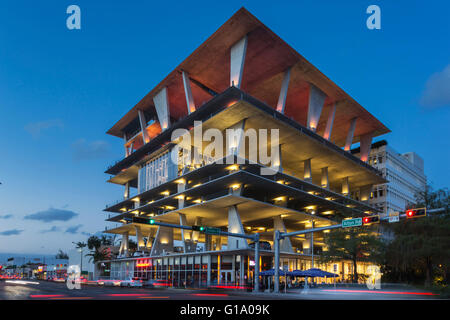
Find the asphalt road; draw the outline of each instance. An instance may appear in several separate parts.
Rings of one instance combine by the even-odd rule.
[[[200,289],[146,288],[127,288],[91,285],[82,285],[80,289],[69,289],[65,283],[59,283],[43,281],[31,281],[5,280],[0,282],[0,300],[109,300],[114,299],[155,300],[251,300],[297,299],[308,300],[386,300],[439,299],[439,295],[434,295],[429,292],[419,291],[412,288],[394,288],[378,290],[370,290],[362,288],[338,288],[335,292],[334,288],[324,289],[310,289],[306,292],[301,290],[292,290],[285,294],[262,293],[256,294],[243,291]]]

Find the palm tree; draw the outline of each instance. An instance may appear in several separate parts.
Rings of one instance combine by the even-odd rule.
[[[81,258],[80,265],[80,270],[82,273],[82,258],[83,248],[87,246],[88,245],[84,242],[73,242],[71,243],[75,244],[76,250],[77,248],[80,252],[80,260]]]
[[[85,255],[90,257],[89,260],[90,262],[94,262],[94,263],[105,260],[108,258],[108,252],[106,248],[105,248],[101,250],[92,250],[91,253]]]

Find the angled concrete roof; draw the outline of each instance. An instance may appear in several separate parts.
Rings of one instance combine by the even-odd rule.
[[[192,91],[197,108],[212,97],[204,88],[205,87],[219,93],[229,88],[230,62],[230,47],[247,34],[248,43],[241,89],[258,99],[275,108],[278,99],[284,72],[287,68],[291,67],[291,75],[287,97],[285,114],[305,126],[308,104],[308,82],[313,84],[327,94],[327,99],[316,131],[321,135],[324,130],[330,105],[338,101],[331,140],[341,147],[344,143],[352,117],[359,117],[354,135],[354,142],[359,141],[359,136],[372,131],[374,137],[390,131],[384,125],[338,86],[315,67],[244,8],[241,8],[212,35],[168,75],[114,125],[107,133],[123,138],[122,130],[137,117],[139,109],[154,113],[153,97],[163,88],[167,87],[169,99],[170,113],[175,120],[182,118],[188,114],[184,92],[181,72],[186,70],[192,81]]]

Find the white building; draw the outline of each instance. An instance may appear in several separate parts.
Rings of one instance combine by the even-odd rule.
[[[371,195],[370,203],[383,211],[384,214],[394,211],[404,211],[406,206],[410,203],[414,203],[416,193],[424,189],[427,183],[427,179],[424,173],[424,160],[414,152],[409,152],[401,154],[394,150],[384,139],[380,141],[372,144],[371,150],[368,159],[368,163],[382,172],[383,176],[389,183],[374,185]],[[352,153],[357,154],[360,152],[359,148],[352,150]]]

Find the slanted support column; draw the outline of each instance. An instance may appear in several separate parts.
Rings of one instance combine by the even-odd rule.
[[[349,177],[345,177],[342,181],[342,194],[348,196],[350,192],[349,187]]]
[[[144,144],[149,142],[150,141],[150,137],[149,137],[146,129],[147,125],[146,126],[147,122],[145,116],[142,110],[138,110],[139,121],[143,138]]]
[[[128,232],[124,232],[122,235],[122,239],[121,244],[119,250],[119,256],[128,256],[129,242],[129,236]]]
[[[188,113],[189,114],[195,111],[196,109],[193,96],[192,93],[189,76],[185,71],[182,71],[182,75],[184,88],[186,100],[187,107]]]
[[[178,197],[177,195],[178,205],[178,209],[180,209],[184,208],[185,196],[183,195],[179,195]],[[177,192],[180,193],[184,191],[185,191],[185,182],[179,182],[177,186]]]
[[[230,65],[230,86],[234,86],[240,88],[241,86],[244,67],[245,58],[247,46],[247,35],[231,47],[231,51],[230,58],[231,56]]]
[[[183,243],[184,251],[185,253],[190,252],[195,252],[196,250],[196,244],[192,239],[192,231],[181,229],[181,234]],[[185,214],[183,214],[179,213],[180,223],[180,225],[186,226],[187,222]]]
[[[271,168],[274,170],[278,172],[282,172],[283,171],[282,162],[282,146],[280,143],[278,146],[278,153],[275,153],[273,156],[273,163],[271,164]]]
[[[239,233],[243,234],[245,233],[238,210],[236,205],[228,207],[228,232],[233,233]],[[247,249],[248,247],[247,239],[228,236],[228,242],[227,246],[228,250],[239,249]]]
[[[156,94],[153,98],[154,103],[160,125],[163,131],[169,127],[170,125],[170,111],[169,106],[168,91],[166,87],[163,88],[163,89]]]
[[[167,227],[159,226],[157,230],[156,235],[151,251],[151,256],[160,255],[164,253],[162,252],[172,252],[173,250],[173,228]]]
[[[360,139],[360,159],[365,162],[367,163],[371,148],[372,138],[373,133],[372,132],[361,136]]]
[[[321,169],[322,173],[321,180],[321,187],[324,188],[329,189],[329,184],[328,171],[328,167],[325,167]]]
[[[372,185],[370,184],[371,185],[367,185],[360,187],[360,201],[367,202],[370,200],[370,196],[372,191]]]
[[[226,156],[234,155],[238,156],[243,153],[245,157],[245,152],[242,148],[245,142],[244,130],[245,130],[246,119],[243,120],[226,129],[226,148],[227,152]]]
[[[330,108],[330,110],[328,116],[327,122],[325,130],[324,135],[323,137],[327,140],[330,140],[333,125],[335,116],[336,108],[336,103],[333,103]]]
[[[155,235],[155,229],[153,228],[151,228],[147,237],[146,249],[147,248],[151,248],[153,246],[153,242]]]
[[[284,114],[285,107],[288,89],[290,77],[291,68],[289,68],[285,71],[282,84],[278,101],[277,106],[277,111]]]
[[[286,227],[285,227],[283,219],[279,216],[275,216],[273,219],[274,225],[273,223],[274,233],[274,242],[275,240],[275,231],[278,230],[282,233],[286,233]],[[280,251],[285,252],[289,252],[293,253],[294,251],[289,237],[287,237],[280,240]]]
[[[199,238],[199,231],[193,231],[192,234],[192,239],[194,242],[198,242]],[[198,226],[202,225],[202,217],[196,217],[194,224]]]
[[[129,182],[127,182],[124,187],[125,187],[124,192],[124,199],[128,199],[130,194],[130,187]]]
[[[128,157],[129,153],[129,149],[126,145],[127,141],[127,137],[126,133],[123,134],[124,142],[124,147],[125,153],[125,157]]]
[[[309,98],[308,107],[307,124],[307,128],[315,132],[317,128],[322,110],[326,98],[326,94],[322,92],[322,91],[312,84],[310,84]]]
[[[304,180],[308,182],[312,182],[311,164],[311,159],[308,159],[304,161]]]
[[[355,131],[356,123],[357,118],[356,117],[351,120],[349,130],[347,136],[345,145],[344,150],[349,152],[353,141],[354,131]]]
[[[145,247],[144,239],[143,238],[141,228],[140,226],[135,225],[136,236],[137,240],[137,247],[138,251],[140,251],[144,249]]]

